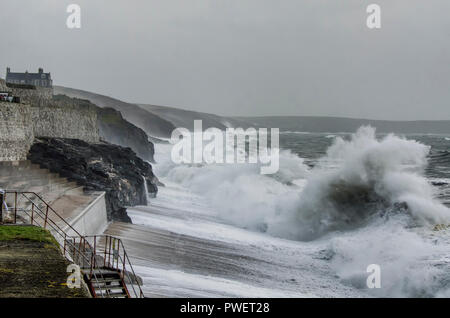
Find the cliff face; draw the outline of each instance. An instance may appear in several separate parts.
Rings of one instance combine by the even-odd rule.
[[[150,137],[170,137],[172,132],[176,127],[169,121],[163,118],[143,109],[137,105],[128,103],[106,96],[85,91],[69,88],[58,86],[54,86],[54,90],[55,94],[63,94],[71,97],[84,99],[88,100],[92,103],[103,108],[107,107],[109,108],[113,108],[121,112],[124,118],[131,123],[144,130]]]
[[[106,201],[108,220],[132,222],[126,213],[126,206],[147,205],[146,187],[151,195],[157,195],[157,179],[153,173],[151,165],[138,157],[131,149],[103,142],[99,143],[89,143],[75,139],[49,138],[36,138],[29,152],[28,159],[52,171],[77,182],[85,187],[85,190],[106,191]]]
[[[96,125],[98,128],[98,134],[100,138],[107,142],[125,147],[129,147],[140,157],[144,160],[152,162],[154,161],[154,145],[150,142],[146,133],[141,129],[124,119],[120,112],[110,108],[101,108],[87,100],[73,98],[63,95],[55,95],[52,102],[64,109],[71,107],[76,107],[81,111],[87,109],[93,109],[96,114]]]
[[[111,108],[97,108],[97,117],[100,137],[104,140],[111,143],[132,148],[140,158],[153,162],[154,160],[154,145],[150,142],[146,133],[141,129],[135,126],[124,119],[119,111]]]

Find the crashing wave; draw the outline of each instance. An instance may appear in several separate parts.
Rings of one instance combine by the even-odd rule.
[[[376,216],[384,216],[388,213],[408,213],[417,225],[446,223],[450,221],[450,210],[433,199],[434,190],[422,174],[427,164],[427,158],[430,148],[416,141],[409,140],[392,135],[388,135],[378,141],[373,127],[362,127],[347,141],[338,136],[321,161],[336,162],[336,167],[330,170],[319,164],[313,170],[306,186],[299,198],[296,213],[284,219],[279,218],[278,222],[268,227],[268,231],[274,234],[284,233],[298,240],[311,240],[331,231],[352,229],[362,225]]]
[[[377,140],[374,128],[362,127],[348,139],[336,137],[324,157],[310,169],[301,158],[288,151],[280,151],[280,171],[274,176],[263,176],[258,173],[258,167],[250,165],[212,165],[204,166],[174,165],[169,161],[158,160],[157,174],[206,199],[219,218],[237,226],[283,238],[308,241],[308,245],[323,247],[326,261],[335,275],[342,281],[355,287],[365,289],[366,269],[369,264],[379,264],[382,270],[382,289],[369,291],[377,296],[437,296],[450,297],[450,260],[447,253],[450,242],[450,231],[446,226],[449,222],[450,210],[435,199],[436,190],[423,175],[428,160],[434,160],[429,154],[431,148],[418,142],[390,135]]]

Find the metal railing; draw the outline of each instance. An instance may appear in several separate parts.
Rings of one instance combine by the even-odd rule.
[[[106,297],[111,296],[110,290],[101,288],[97,291],[93,286],[92,282],[100,286],[100,282],[105,281],[102,270],[106,269],[116,271],[120,276],[123,287],[128,297],[145,298],[140,283],[134,271],[124,246],[121,240],[110,235],[83,236],[62,217],[44,200],[34,192],[29,192],[10,190],[4,190],[0,195],[0,223],[13,224],[26,224],[35,225],[50,230],[58,243],[65,258],[78,265],[83,272],[88,278],[90,285],[90,291],[93,297]],[[127,283],[131,286],[131,295]]]
[[[97,268],[107,268],[118,272],[126,287],[128,293],[132,293],[135,297],[144,298],[144,296],[138,276],[135,273],[123,243],[121,239],[108,235],[94,235],[92,236],[74,237],[73,240],[76,245],[85,246],[90,246],[93,250],[93,255],[96,255],[91,264],[91,272]]]

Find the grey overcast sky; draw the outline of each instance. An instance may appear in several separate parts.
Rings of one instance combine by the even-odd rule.
[[[52,73],[54,84],[82,89],[115,97],[126,101],[170,106],[225,115],[310,115],[409,120],[422,119],[450,119],[450,0],[137,0],[0,0],[0,65],[2,79],[8,65],[15,71],[35,71],[41,66]],[[382,7],[382,30],[371,30],[366,27],[366,8],[373,2]],[[74,30],[66,28],[66,6],[72,3],[81,5],[82,29]]]

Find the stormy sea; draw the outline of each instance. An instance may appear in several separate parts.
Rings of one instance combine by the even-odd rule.
[[[274,175],[260,175],[258,165],[243,164],[177,165],[170,160],[171,145],[166,143],[155,144],[155,173],[163,184],[156,198],[149,198],[149,205],[127,209],[134,224],[113,223],[107,231],[124,239],[136,271],[143,278],[145,295],[149,296],[198,297],[450,297],[450,186],[450,135],[406,135],[378,134],[372,127],[362,127],[353,134],[319,134],[283,131],[280,135],[280,170]],[[380,266],[381,288],[367,288],[368,269],[369,264]]]

